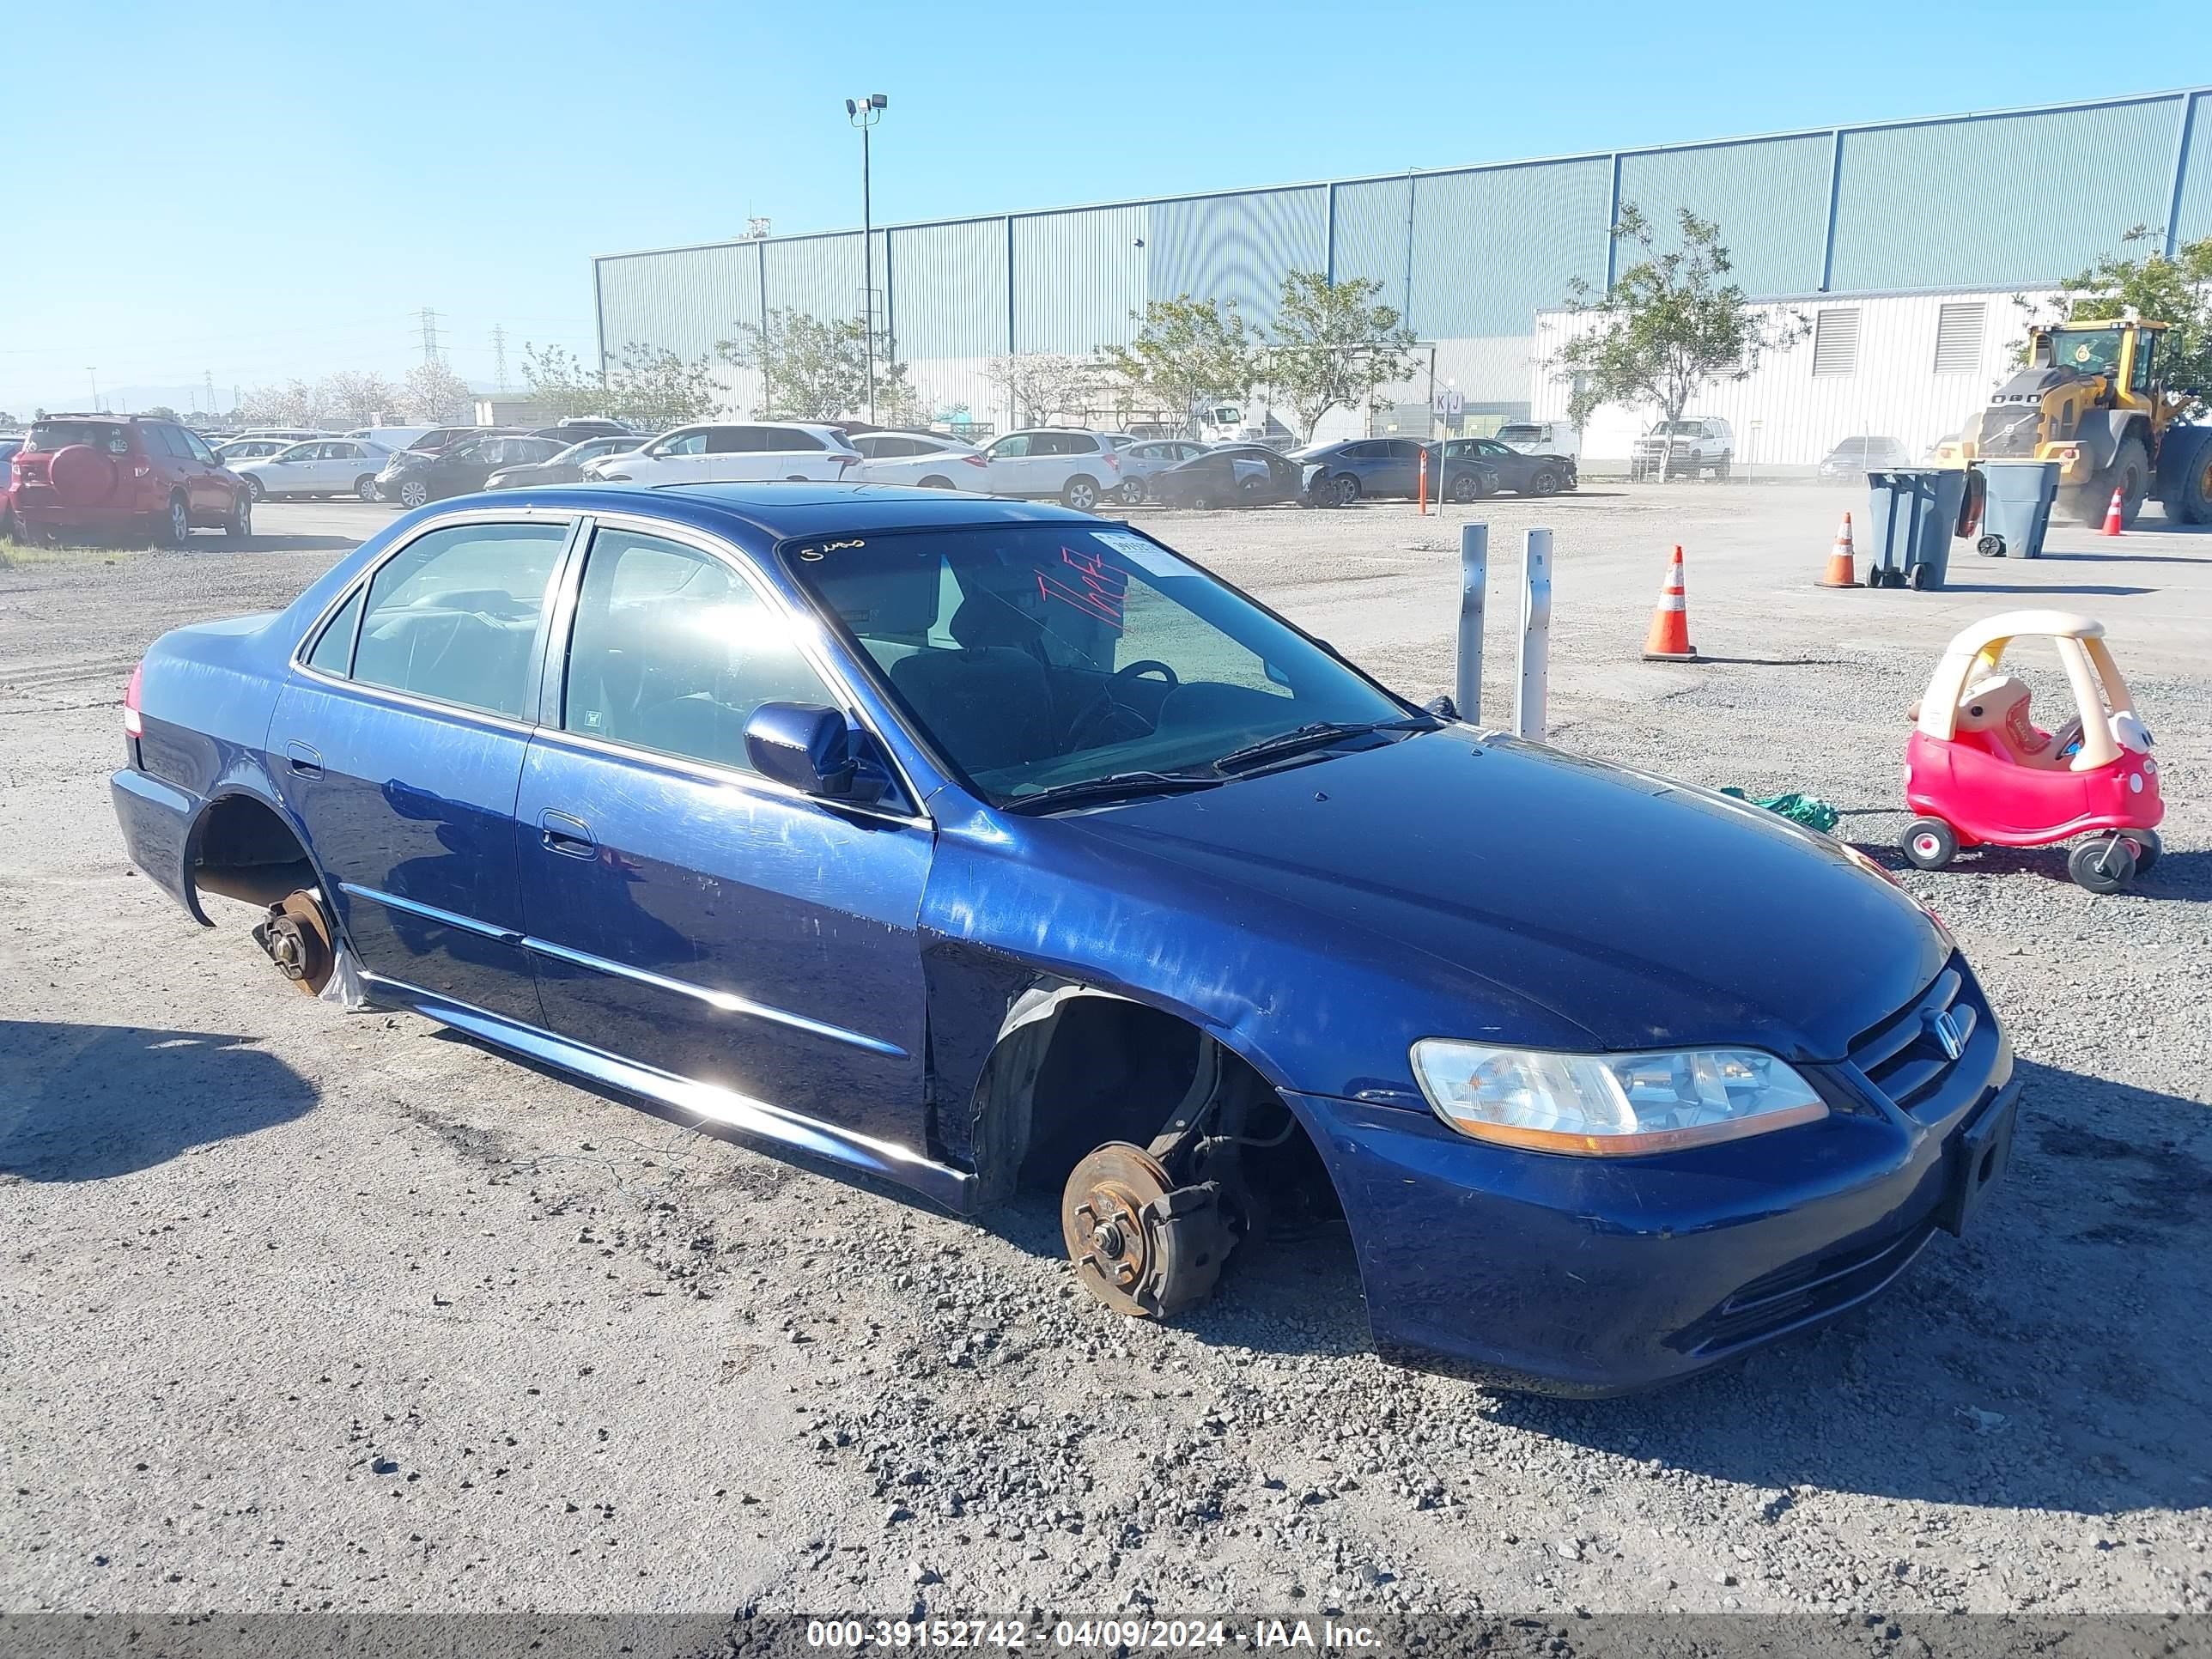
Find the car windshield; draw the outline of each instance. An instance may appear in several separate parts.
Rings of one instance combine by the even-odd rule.
[[[1214,760],[1259,741],[1324,723],[1383,723],[1406,719],[1409,709],[1325,650],[1172,552],[1124,528],[1042,523],[837,539],[787,549],[787,565],[821,611],[847,631],[923,734],[994,805],[1014,804],[1045,790],[1136,772],[1206,774]]]
[[[1509,444],[1539,441],[1542,435],[1540,427],[1507,425],[1500,428],[1497,434],[1499,441]]]

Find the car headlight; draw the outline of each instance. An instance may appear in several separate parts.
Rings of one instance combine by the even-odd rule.
[[[1828,1113],[1825,1102],[1796,1070],[1772,1054],[1753,1049],[1726,1048],[1583,1054],[1504,1048],[1453,1040],[1424,1039],[1411,1049],[1414,1072],[1433,1109],[1444,1122],[1474,1138],[1527,1150],[1590,1156],[1637,1156],[1737,1139],[1818,1120]]]

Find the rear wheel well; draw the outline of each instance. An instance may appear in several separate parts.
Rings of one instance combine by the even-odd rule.
[[[319,883],[306,850],[288,822],[267,804],[250,795],[238,794],[218,799],[206,809],[195,830],[190,877],[197,892],[218,894],[264,907],[280,902],[295,890],[315,888]]]
[[[1270,1212],[1287,1218],[1319,1219],[1342,1214],[1331,1176],[1304,1126],[1255,1067],[1212,1036],[1176,1016],[1120,997],[1079,992],[1060,994],[1041,1015],[1006,1035],[987,1066],[975,1099],[974,1145],[984,1203],[1001,1202],[1024,1188],[1058,1193],[1085,1154],[1110,1140],[1146,1146],[1177,1121],[1206,1121],[1207,1135],[1235,1138],[1206,1141],[1217,1158],[1228,1155]]]

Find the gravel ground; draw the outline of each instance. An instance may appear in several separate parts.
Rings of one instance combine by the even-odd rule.
[[[2170,777],[2166,859],[2131,896],[2094,898],[2048,854],[1989,854],[1906,882],[1950,921],[2014,1033],[2028,1085],[2013,1173],[1976,1236],[1939,1242],[1891,1295],[1838,1324],[1662,1395],[1595,1405],[1524,1400],[1384,1364],[1367,1352],[1355,1271],[1340,1236],[1237,1262],[1217,1299],[1171,1328],[1121,1321],[1075,1291],[1042,1200],[976,1227],[576,1089],[404,1017],[343,1014],[284,990],[229,908],[204,932],[127,867],[106,799],[121,684],[147,641],[176,622],[280,605],[383,514],[373,508],[268,508],[252,550],[44,556],[0,575],[0,1609],[846,1610],[1482,1611],[2212,1612],[2206,1254],[2212,1243],[2212,1024],[2203,994],[2212,890],[2212,535],[2154,532],[2113,544],[2061,529],[2040,565],[1966,563],[1945,594],[1826,592],[1811,586],[1847,491],[1681,486],[1493,504],[1492,695],[1503,707],[1519,530],[1541,521],[1558,532],[1552,736],[1565,746],[1710,783],[1810,790],[1844,810],[1843,835],[1880,849],[1895,837],[1903,710],[1964,618],[2013,605],[2086,605],[2109,621]],[[1450,685],[1457,525],[1373,504],[1340,514],[1148,514],[1149,526],[1419,696]],[[1708,665],[1644,665],[1636,657],[1669,543],[1689,548],[1690,620]]]

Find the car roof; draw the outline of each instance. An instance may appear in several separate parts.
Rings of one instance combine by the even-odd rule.
[[[1113,522],[1047,502],[1018,501],[939,489],[884,484],[771,483],[678,483],[534,486],[456,498],[439,504],[441,512],[459,507],[514,508],[532,506],[561,510],[643,513],[723,533],[747,529],[772,540],[838,532],[866,532],[1046,521],[1096,527]]]

